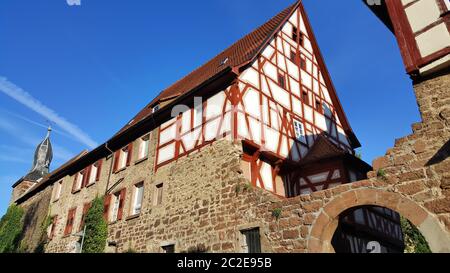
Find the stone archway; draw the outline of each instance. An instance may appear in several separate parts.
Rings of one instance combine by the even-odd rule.
[[[429,213],[421,206],[400,194],[377,189],[364,188],[350,190],[333,198],[326,204],[317,217],[311,229],[310,238],[307,244],[308,252],[334,252],[331,242],[334,233],[338,225],[339,215],[348,209],[359,206],[370,205],[385,207],[395,211],[399,213],[405,217],[418,228],[427,241],[430,247],[433,252],[450,252],[450,239],[449,235],[440,225],[436,217]]]

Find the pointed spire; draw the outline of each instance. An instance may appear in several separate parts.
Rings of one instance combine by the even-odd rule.
[[[25,180],[34,181],[38,181],[49,173],[49,169],[53,156],[52,146],[50,140],[50,134],[52,130],[51,126],[48,126],[47,134],[43,141],[38,145],[35,152],[34,159],[32,167],[30,171],[24,178]]]

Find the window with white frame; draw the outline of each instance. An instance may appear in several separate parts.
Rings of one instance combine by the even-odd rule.
[[[141,138],[140,137],[139,150],[139,155],[138,153],[139,159],[143,159],[148,157],[149,142],[150,136],[149,134],[145,136]]]
[[[302,123],[300,121],[294,120],[294,127],[295,135],[296,139],[304,143],[306,142],[304,127]]]
[[[152,114],[153,113],[157,112],[160,108],[160,107],[159,103],[158,105],[154,106],[152,110]]]
[[[135,215],[140,214],[142,207],[143,195],[144,191],[144,186],[143,182],[139,183],[134,186],[134,193],[132,211],[132,215]]]
[[[79,172],[76,176],[76,178],[74,190],[76,191],[81,189],[84,178],[84,171]]]
[[[113,222],[117,220],[118,220],[118,216],[120,205],[120,192],[113,194],[112,197],[113,201],[112,199],[113,204],[111,214],[110,221]]]
[[[62,189],[62,181],[60,181],[56,183],[55,186],[54,196],[53,200],[55,201],[59,200],[61,195]]]
[[[128,147],[121,149],[120,154],[118,168],[119,170],[126,167],[127,162],[128,158],[129,150],[128,152]]]
[[[98,169],[98,165],[97,164],[93,164],[91,167],[90,174],[88,182],[88,186],[89,185],[94,184],[97,178]]]

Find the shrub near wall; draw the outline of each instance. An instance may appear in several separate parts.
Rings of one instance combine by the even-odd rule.
[[[11,205],[8,209],[6,214],[1,218],[0,223],[0,253],[4,253],[17,252],[19,245],[19,238],[22,233],[23,229],[23,222],[24,210],[16,205]]]
[[[86,230],[82,252],[85,253],[100,253],[104,252],[106,244],[108,233],[108,226],[103,216],[103,210],[104,198],[97,197],[92,203],[92,205],[87,214],[85,220]]]

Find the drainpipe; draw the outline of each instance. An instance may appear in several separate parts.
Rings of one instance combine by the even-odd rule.
[[[108,151],[110,152],[111,158],[110,168],[109,172],[106,186],[105,191],[105,197],[106,195],[107,194],[110,182],[110,180],[112,172],[113,163],[114,157],[114,153],[108,146],[108,142],[106,142],[105,146]]]

